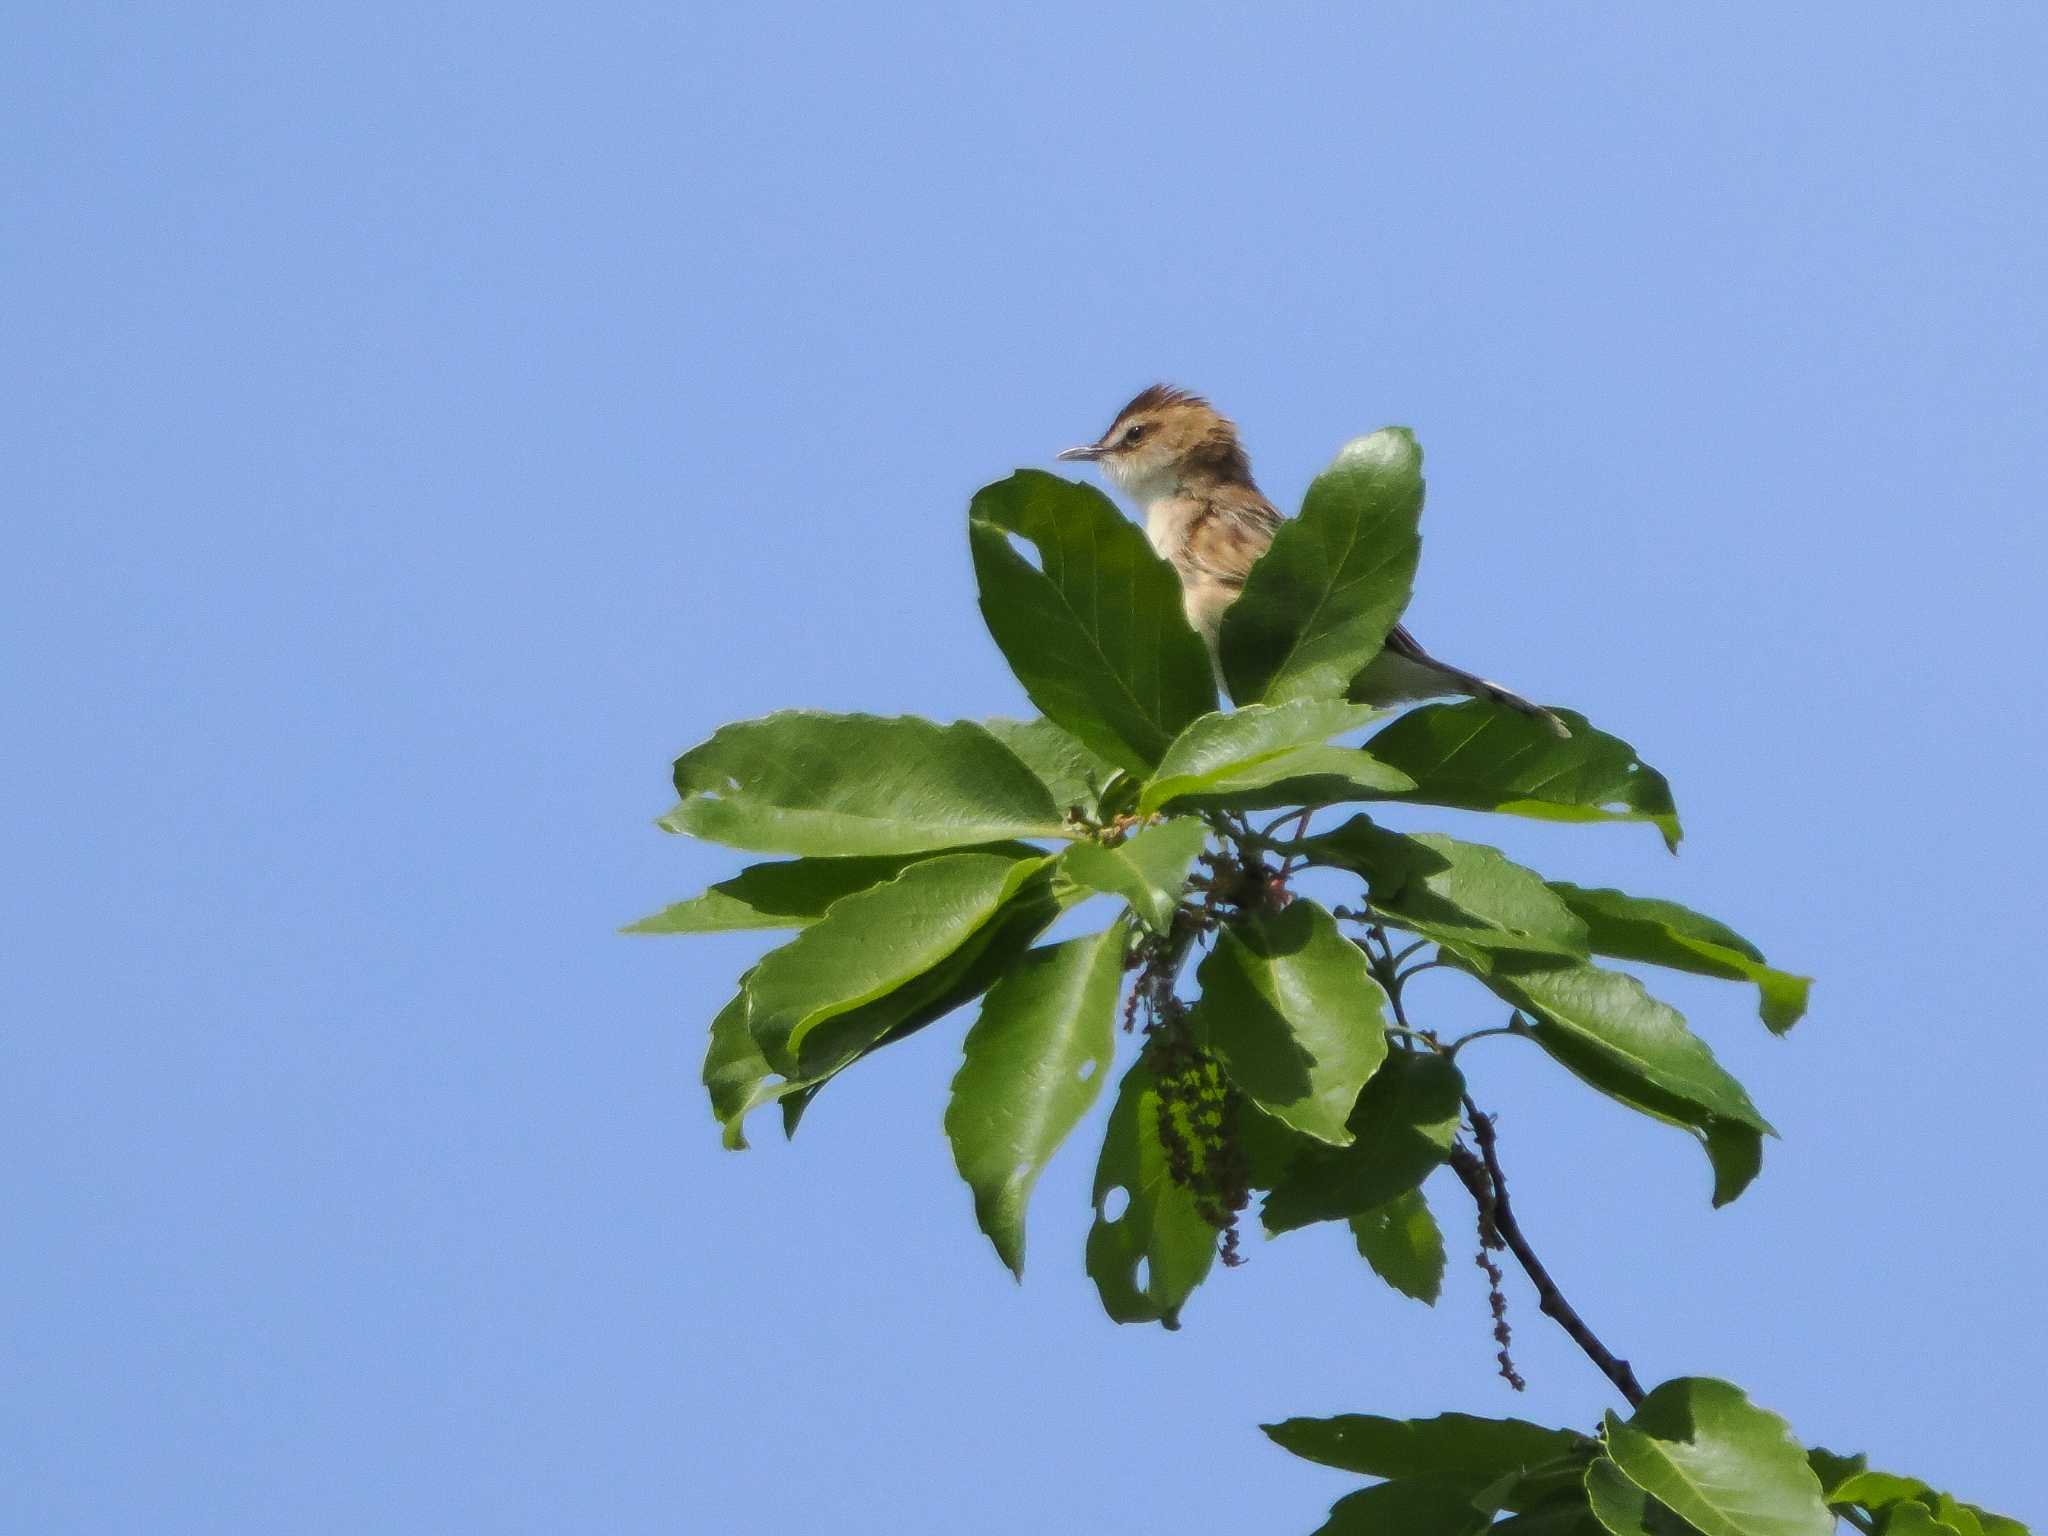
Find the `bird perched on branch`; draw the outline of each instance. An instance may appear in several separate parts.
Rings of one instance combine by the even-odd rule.
[[[1217,659],[1222,615],[1240,594],[1252,565],[1270,544],[1283,518],[1252,480],[1250,464],[1233,424],[1198,395],[1156,384],[1128,403],[1097,442],[1058,453],[1058,459],[1098,462],[1115,485],[1144,511],[1148,540],[1181,577],[1186,615]],[[1353,696],[1371,704],[1390,704],[1455,694],[1484,698],[1540,720],[1559,737],[1570,731],[1555,714],[1499,685],[1432,656],[1398,623],[1386,637],[1385,648],[1352,688]]]

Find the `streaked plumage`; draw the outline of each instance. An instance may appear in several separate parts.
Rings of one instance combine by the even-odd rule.
[[[1143,510],[1148,539],[1181,577],[1186,614],[1216,657],[1222,615],[1242,590],[1251,567],[1270,544],[1282,517],[1257,487],[1234,424],[1197,395],[1156,384],[1133,398],[1094,444],[1061,452],[1059,458],[1099,462],[1112,482]],[[1490,681],[1430,656],[1404,627],[1396,626],[1353,692],[1371,703],[1386,704],[1456,694],[1484,697],[1544,721],[1557,735],[1570,733],[1553,713]]]

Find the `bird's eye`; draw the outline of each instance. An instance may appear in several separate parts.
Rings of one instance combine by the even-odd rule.
[[[1148,431],[1148,427],[1144,424],[1136,424],[1128,429],[1122,440],[1121,446],[1128,447],[1136,445]]]

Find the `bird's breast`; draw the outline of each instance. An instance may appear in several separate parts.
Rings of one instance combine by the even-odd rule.
[[[1154,549],[1164,560],[1177,561],[1184,556],[1190,527],[1201,511],[1201,503],[1191,498],[1176,496],[1169,496],[1150,501],[1145,508],[1145,525],[1148,538]]]

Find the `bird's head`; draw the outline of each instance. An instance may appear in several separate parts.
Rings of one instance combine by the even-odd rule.
[[[1163,385],[1153,385],[1128,403],[1097,442],[1058,453],[1059,460],[1098,461],[1111,480],[1135,501],[1146,502],[1196,484],[1250,480],[1250,465],[1237,437],[1235,425],[1198,396]]]

